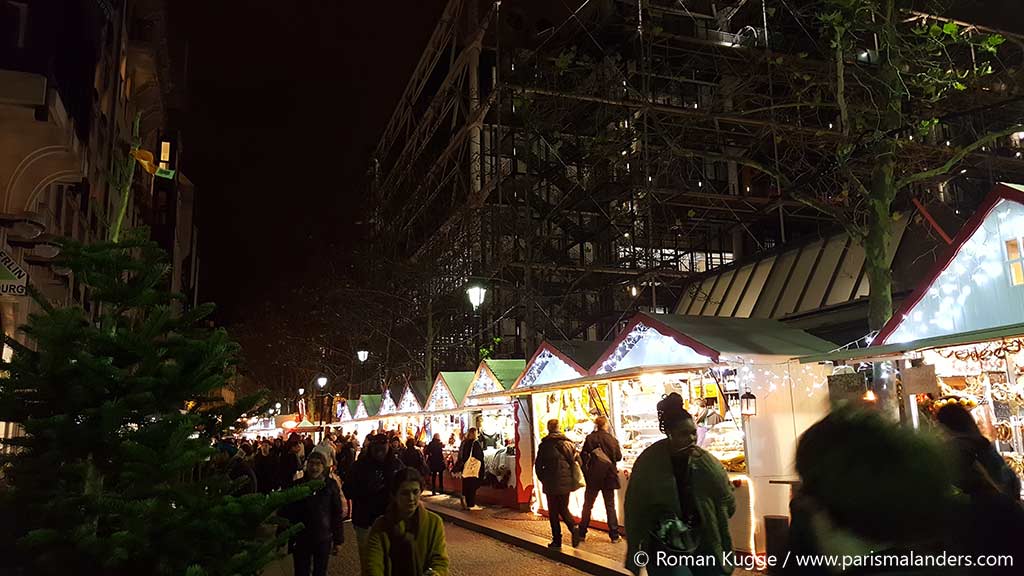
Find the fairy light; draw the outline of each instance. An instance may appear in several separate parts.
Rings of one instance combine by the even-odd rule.
[[[353,419],[362,419],[369,418],[369,416],[364,403],[361,399],[360,401]]]
[[[919,339],[988,328],[1010,323],[1001,312],[997,314],[986,311],[1007,309],[1016,310],[1013,306],[1001,307],[991,304],[971,305],[979,300],[994,303],[1015,301],[1006,278],[1008,268],[1003,243],[1008,239],[1019,237],[1024,225],[1024,205],[1004,199],[996,204],[981,226],[959,249],[950,263],[939,275],[910,312],[901,318],[898,326],[882,344],[904,343]]]
[[[416,399],[411,387],[407,387],[398,405],[398,412],[403,413],[421,412],[421,407]]]
[[[426,410],[430,412],[448,410],[456,408],[456,403],[446,383],[439,377],[436,382],[433,390],[426,404]]]
[[[379,411],[379,415],[388,415],[393,414],[397,412],[397,407],[395,403],[391,397],[390,391],[385,391],[383,400]]]

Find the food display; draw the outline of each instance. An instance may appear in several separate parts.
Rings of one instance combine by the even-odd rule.
[[[708,430],[705,436],[705,449],[719,460],[729,472],[746,472],[743,431],[737,423],[732,421],[724,421]]]
[[[542,395],[535,396],[534,401],[535,412],[537,416],[536,427],[537,438],[542,438],[547,435],[547,422],[552,419],[558,419],[561,429],[569,439],[577,444],[577,448],[581,447],[584,440],[594,429],[593,420],[600,415],[608,416],[607,401],[607,386],[592,386],[553,391]]]

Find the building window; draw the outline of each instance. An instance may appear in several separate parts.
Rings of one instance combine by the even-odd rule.
[[[1024,258],[1022,252],[1022,248],[1024,248],[1024,239],[1020,238],[1005,241],[1008,266],[1009,264],[1010,279],[1012,286],[1019,286],[1024,285]]]

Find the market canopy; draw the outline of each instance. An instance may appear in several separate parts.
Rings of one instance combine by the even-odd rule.
[[[879,360],[892,359],[902,356],[909,352],[974,344],[1009,338],[1013,338],[1024,334],[1024,323],[1002,327],[923,339],[915,341],[833,351],[828,353],[811,355],[798,358],[801,363]]]
[[[608,342],[580,341],[543,341],[527,365],[525,370],[513,386],[516,391],[553,382],[569,380],[587,375],[591,367],[608,347]]]
[[[359,403],[354,418],[356,420],[367,419],[377,416],[380,410],[382,399],[381,394],[364,394],[360,396]]]
[[[399,413],[414,413],[422,411],[425,403],[427,392],[424,381],[411,381],[406,384],[397,408]]]
[[[398,413],[398,407],[396,399],[400,400],[404,392],[404,383],[395,381],[385,387],[382,396],[381,406],[378,415],[383,416],[393,415]]]
[[[480,363],[471,383],[464,405],[478,405],[494,403],[495,398],[480,399],[474,397],[476,396],[509,390],[518,379],[525,368],[527,361],[520,359],[505,360],[501,359],[485,359]]]
[[[833,344],[775,320],[653,314],[637,313],[591,369],[591,375],[601,375],[642,367],[710,364],[756,356],[784,356],[789,358],[830,351],[835,348]]]
[[[462,405],[475,374],[469,371],[459,371],[457,372],[440,372],[436,378],[426,403],[425,410],[429,412],[436,412],[455,409]]]
[[[959,232],[948,249],[922,283],[902,305],[874,339],[876,343],[886,345],[997,328],[1024,323],[1024,186],[1012,184],[998,184]]]

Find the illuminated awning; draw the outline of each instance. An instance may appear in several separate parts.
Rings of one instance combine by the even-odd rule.
[[[683,364],[637,367],[607,373],[596,376],[584,376],[569,380],[560,381],[529,387],[514,388],[510,390],[479,395],[475,398],[483,399],[501,396],[521,396],[557,390],[569,389],[593,384],[594,385],[605,384],[612,381],[633,379],[645,374],[659,373],[666,374],[702,370],[723,365],[712,363],[698,363],[696,364]]]

